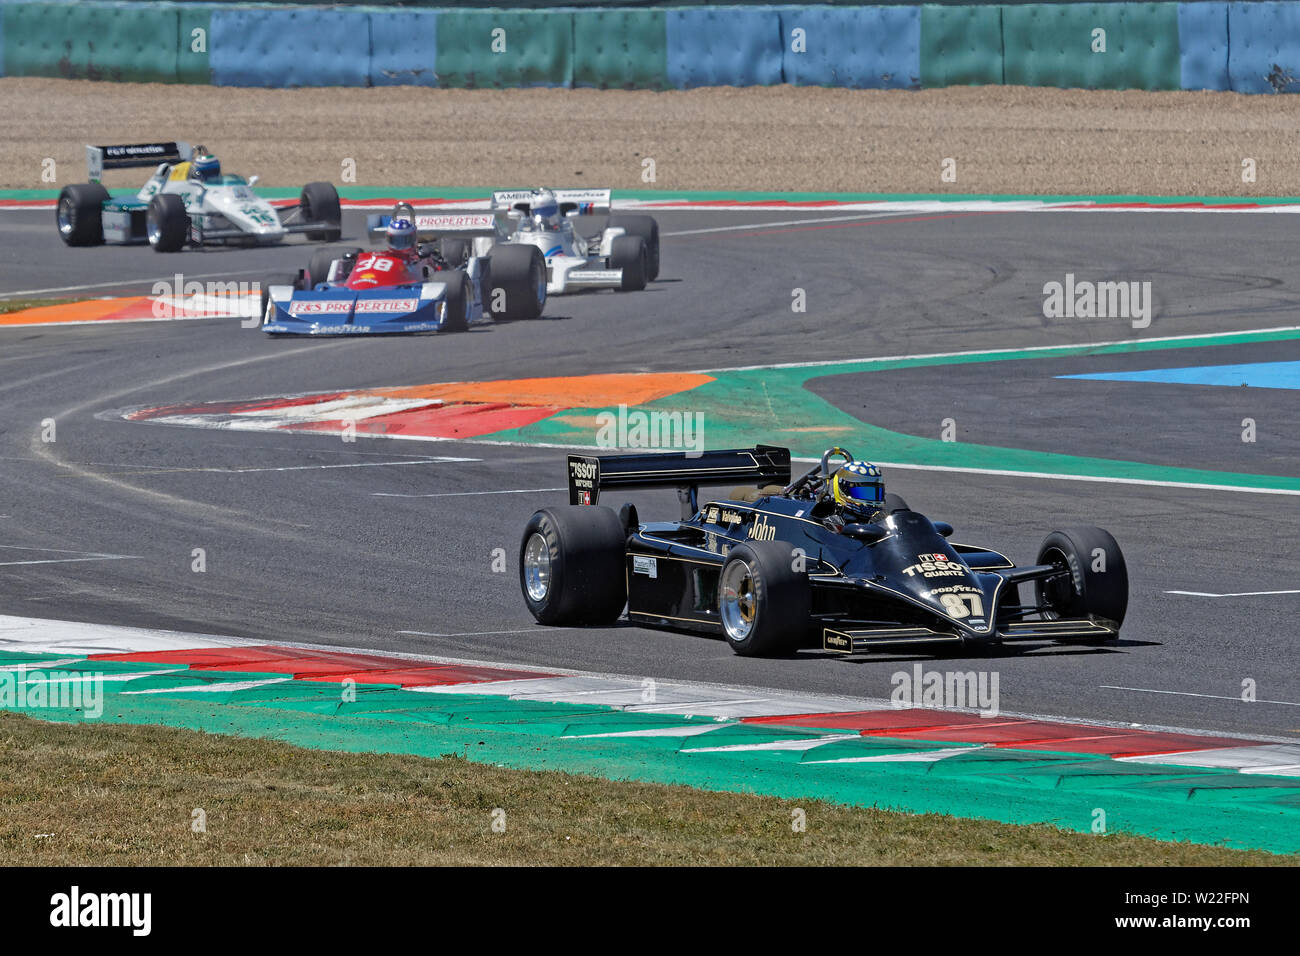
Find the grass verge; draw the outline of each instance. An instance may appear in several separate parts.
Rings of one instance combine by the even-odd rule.
[[[46,723],[23,715],[0,713],[0,865],[692,865],[1262,865],[1295,863],[1290,857],[1120,835],[1092,836],[1052,828],[899,813],[564,774],[506,769],[449,756],[436,760],[410,756],[305,750],[280,743],[151,726]],[[804,833],[791,828],[795,809],[807,815]],[[504,833],[492,830],[496,810],[504,811]],[[207,832],[195,832],[196,810],[204,814]]]
[[[76,298],[36,298],[29,299],[0,300],[0,314],[8,314],[34,308],[55,305],[65,305],[85,300]]]

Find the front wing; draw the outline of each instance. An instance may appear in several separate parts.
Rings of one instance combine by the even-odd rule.
[[[356,335],[431,332],[442,331],[446,321],[445,283],[427,282],[419,286],[363,292],[341,289],[297,290],[290,286],[270,286],[267,313],[263,316],[262,332],[274,335]],[[471,322],[482,318],[481,308],[471,308]]]

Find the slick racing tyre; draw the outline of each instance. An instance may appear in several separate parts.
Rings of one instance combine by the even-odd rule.
[[[644,240],[638,236],[617,236],[612,242],[609,263],[611,269],[622,269],[622,282],[619,291],[641,291],[647,286],[647,254]]]
[[[1113,622],[1117,629],[1124,619],[1128,598],[1128,583],[1126,563],[1118,544],[1108,532],[1096,527],[1082,526],[1055,531],[1046,537],[1040,549],[1037,561],[1040,565],[1055,565],[1068,573],[1049,580],[1035,582],[1037,603],[1047,608],[1045,617],[1052,619],[1095,616]]]
[[[803,646],[811,630],[811,591],[806,574],[794,571],[791,548],[786,543],[749,541],[731,548],[719,577],[718,602],[719,614],[725,638],[735,653],[744,656],[787,656]]]
[[[188,237],[189,219],[180,195],[165,193],[154,195],[150,201],[146,214],[146,231],[149,243],[157,252],[173,252],[182,249]]]
[[[61,238],[68,246],[89,246],[102,244],[104,240],[102,226],[102,206],[110,197],[106,189],[97,183],[67,185],[61,190],[56,209],[56,220]]]
[[[437,279],[446,283],[445,301],[446,305],[446,318],[440,330],[444,332],[464,332],[468,330],[469,288],[468,278],[464,272],[459,270],[437,272]]]
[[[500,244],[494,248],[490,258],[490,271],[484,308],[494,319],[507,321],[535,319],[540,315],[545,304],[547,279],[545,259],[538,248],[530,245]]]
[[[439,242],[439,254],[450,268],[462,268],[467,264],[471,254],[472,246],[471,242],[465,239],[449,238],[441,238]]]
[[[349,259],[354,263],[363,250],[358,247],[338,249],[321,249],[314,252],[310,260],[307,272],[308,278],[308,289],[314,289],[319,284],[328,280],[329,274],[334,261],[341,259]],[[342,277],[337,281],[342,281]]]
[[[626,535],[618,514],[604,506],[568,506],[541,510],[535,513],[526,525],[520,544],[520,584],[528,608],[538,622],[549,625],[608,625],[617,620],[627,600],[625,573]]]
[[[300,196],[300,211],[302,222],[322,222],[328,224],[328,229],[306,232],[307,238],[312,241],[338,241],[342,234],[340,201],[335,187],[329,182],[311,182],[304,187]]]
[[[622,228],[628,236],[637,236],[643,239],[646,247],[647,259],[646,280],[652,282],[658,279],[660,269],[660,252],[659,231],[657,222],[653,217],[646,215],[616,215],[609,217],[606,226]]]

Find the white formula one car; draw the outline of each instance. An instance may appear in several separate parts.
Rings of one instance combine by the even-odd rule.
[[[219,161],[201,146],[192,148],[184,141],[114,146],[87,146],[88,183],[69,185],[60,192],[56,216],[61,239],[69,246],[148,243],[158,252],[172,252],[187,246],[228,243],[258,245],[279,242],[291,233],[305,233],[310,241],[335,241],[341,237],[341,214],[338,194],[332,184],[318,181],[304,186],[298,204],[279,210],[251,190],[259,178],[223,174]],[[100,181],[103,170],[157,165],[153,175],[134,197],[112,197]]]
[[[593,288],[610,288],[622,291],[640,290],[658,277],[660,262],[658,222],[646,215],[609,215],[603,226],[592,232],[578,229],[590,215],[611,213],[611,191],[596,189],[494,191],[491,214],[431,215],[415,217],[421,240],[440,239],[443,258],[453,263],[464,262],[471,256],[488,256],[495,245],[523,245],[537,248],[545,259],[547,295],[557,295]],[[386,216],[372,216],[368,227],[373,238],[387,226]]]

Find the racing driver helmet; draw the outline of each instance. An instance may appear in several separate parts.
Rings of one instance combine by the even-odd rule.
[[[836,471],[832,478],[832,491],[836,503],[846,514],[868,521],[872,520],[884,507],[885,488],[880,469],[869,462],[853,461],[844,465]]]
[[[387,240],[389,249],[398,252],[408,252],[414,249],[417,241],[417,230],[413,221],[407,218],[394,218],[389,221],[387,228]]]
[[[221,168],[219,160],[215,156],[208,154],[196,154],[191,162],[190,169],[190,175],[192,179],[205,183],[213,183],[221,178]]]
[[[530,198],[530,212],[536,225],[540,228],[556,229],[560,225],[561,219],[558,201],[551,190],[543,188],[533,192]]]

